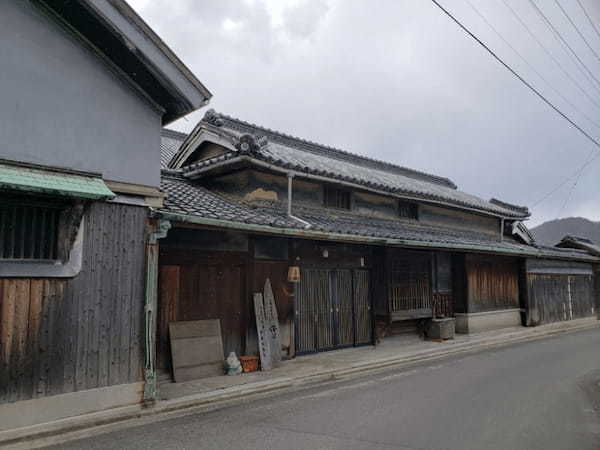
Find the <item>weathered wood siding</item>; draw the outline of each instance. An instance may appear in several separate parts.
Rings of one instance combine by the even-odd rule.
[[[593,292],[593,281],[592,276],[578,275],[574,276],[564,275],[530,274],[528,278],[528,316],[527,325],[531,326],[592,316],[595,310]]]
[[[145,236],[147,212],[146,208],[105,203],[93,203],[85,216],[84,257],[81,272],[73,279],[0,279],[0,403],[11,402],[112,385],[134,382],[142,380],[144,341],[143,318],[145,271]]]
[[[467,312],[472,313],[504,309],[519,308],[519,260],[517,259],[498,256],[466,255],[467,301]]]
[[[232,351],[239,355],[244,353],[248,316],[246,283],[247,255],[239,252],[205,252],[198,250],[183,250],[161,246],[159,256],[159,284],[157,345],[159,369],[170,369],[170,360],[168,326],[169,321],[183,321],[220,319],[225,356]]]
[[[593,316],[597,310],[595,296],[594,275],[591,265],[567,261],[539,260],[527,260],[526,270],[526,325],[531,326],[586,317]]]

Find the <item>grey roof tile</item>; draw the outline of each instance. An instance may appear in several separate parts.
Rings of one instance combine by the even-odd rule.
[[[412,198],[448,203],[464,208],[471,208],[507,217],[520,218],[529,215],[527,208],[515,206],[498,200],[487,201],[473,195],[457,190],[455,185],[451,180],[369,158],[297,138],[211,111],[206,114],[205,118],[213,127],[216,123],[223,131],[240,137],[246,134],[254,135],[260,144],[245,152],[235,151],[182,168],[185,174],[245,154],[251,157],[283,168],[356,184],[370,188]]]
[[[398,239],[419,243],[428,243],[439,248],[461,248],[468,249],[474,246],[492,253],[517,253],[539,257],[575,258],[582,260],[596,260],[585,251],[550,247],[539,248],[523,244],[507,236],[502,242],[497,237],[486,234],[443,227],[428,226],[415,221],[399,219],[395,220],[383,219],[342,211],[311,207],[304,205],[296,204],[293,211],[294,215],[311,224],[311,231],[387,239]],[[163,173],[161,187],[168,194],[162,211],[213,219],[225,220],[233,223],[243,223],[269,226],[275,229],[280,228],[303,230],[304,226],[299,222],[287,216],[284,203],[273,201],[263,201],[250,203],[214,192],[176,175]]]
[[[169,163],[179,149],[181,145],[187,136],[185,133],[178,132],[170,129],[163,128],[161,131],[161,168],[167,168]]]

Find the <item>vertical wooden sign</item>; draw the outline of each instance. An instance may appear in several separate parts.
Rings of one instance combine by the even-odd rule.
[[[258,336],[258,344],[262,371],[269,371],[272,367],[272,363],[269,334],[267,321],[266,320],[262,293],[255,293],[253,297],[256,320],[256,324]]]
[[[270,280],[271,279],[267,278],[264,287],[264,295],[263,299],[266,323],[268,331],[267,336],[269,341],[273,365],[277,365],[277,363],[281,362],[281,343],[280,330],[277,311],[273,292]]]

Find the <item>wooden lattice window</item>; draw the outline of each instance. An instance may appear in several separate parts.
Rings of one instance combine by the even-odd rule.
[[[61,214],[66,208],[65,204],[49,202],[40,202],[28,198],[13,197],[9,198],[0,198],[0,259],[7,260],[59,260],[59,231],[61,219]]]
[[[400,200],[398,203],[398,213],[399,217],[409,219],[418,220],[418,205],[414,203]]]
[[[324,206],[351,210],[351,192],[347,190],[331,186],[324,186]]]

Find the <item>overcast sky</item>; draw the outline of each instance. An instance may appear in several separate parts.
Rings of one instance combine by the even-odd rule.
[[[597,148],[531,92],[460,29],[431,2],[426,0],[212,0],[130,0],[131,4],[214,94],[210,106],[218,111],[274,129],[336,147],[451,178],[462,190],[487,198],[494,197],[532,208],[531,226],[557,217],[581,216],[600,221],[600,158],[593,161],[578,179],[574,177],[543,202],[534,204],[575,173]],[[440,0],[452,13],[555,104],[595,138],[600,137],[600,34],[590,24],[577,0],[558,0],[590,45],[589,49],[554,0],[535,0],[592,75],[560,43],[527,0],[470,0],[481,16],[464,0]],[[600,30],[600,2],[592,0],[579,1]],[[205,112],[206,108],[169,127],[188,132]],[[496,35],[483,16],[505,40]],[[528,25],[533,37],[516,17]],[[516,18],[504,2],[513,8]],[[551,57],[536,41],[545,46]]]

